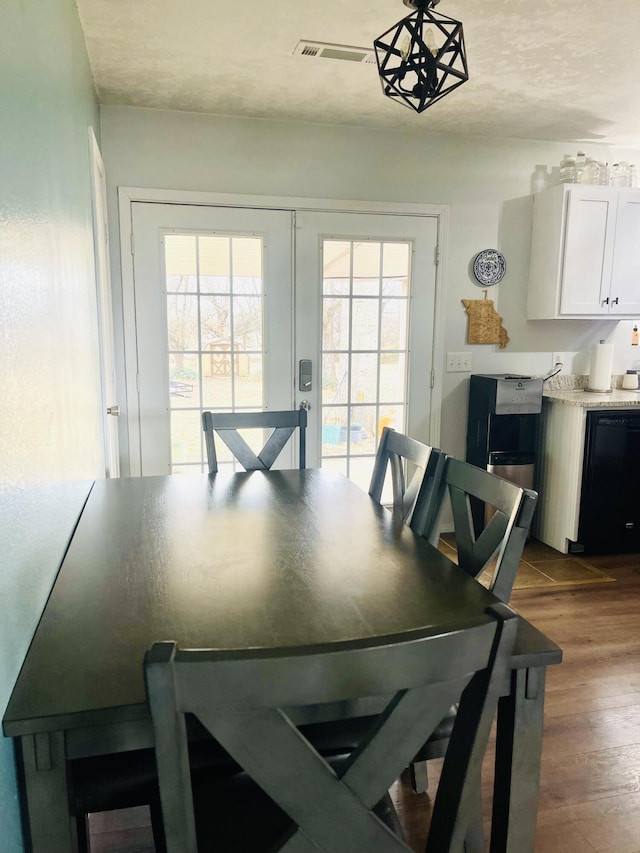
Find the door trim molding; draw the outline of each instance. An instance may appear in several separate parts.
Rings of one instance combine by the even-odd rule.
[[[109,412],[110,406],[117,409],[118,393],[116,374],[116,356],[114,338],[114,312],[110,264],[109,233],[109,221],[107,207],[107,191],[105,167],[94,129],[89,125],[88,133],[92,213],[92,222],[96,292],[102,411],[103,447],[106,478],[116,478],[120,476],[119,463],[119,433],[117,420]]]
[[[141,202],[219,207],[286,210],[295,212],[316,211],[355,213],[387,214],[437,218],[437,243],[439,258],[436,268],[435,283],[435,301],[432,346],[432,368],[434,372],[434,384],[431,390],[431,409],[429,419],[429,443],[439,447],[440,437],[444,367],[445,287],[448,250],[449,210],[448,205],[276,196],[267,196],[131,187],[118,187],[118,196],[122,291],[125,393],[126,397],[126,422],[128,426],[127,459],[121,461],[123,470],[129,470],[129,476],[140,476],[140,453],[132,458],[131,447],[140,447],[140,430],[137,379],[137,362],[134,293],[134,274],[132,220],[132,204]]]

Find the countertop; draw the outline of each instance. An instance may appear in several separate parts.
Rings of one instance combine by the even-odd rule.
[[[599,393],[589,392],[582,389],[572,389],[556,388],[543,391],[543,397],[553,402],[586,408],[634,408],[640,406],[640,391],[636,391],[621,389],[615,389],[608,393]]]

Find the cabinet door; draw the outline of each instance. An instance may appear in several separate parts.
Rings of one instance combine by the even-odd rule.
[[[564,239],[564,248],[560,308],[560,315],[602,316],[609,313],[609,300],[616,222],[617,190],[605,190],[599,187],[595,193],[591,187],[572,187],[568,194],[568,206]]]
[[[610,297],[610,314],[629,315],[640,315],[640,191],[629,191],[619,192],[618,204]]]

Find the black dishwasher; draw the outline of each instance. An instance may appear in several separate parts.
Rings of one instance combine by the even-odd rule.
[[[574,544],[573,551],[583,550],[589,553],[618,553],[640,551],[640,411],[598,411],[587,412],[584,461],[579,528],[579,542]]]

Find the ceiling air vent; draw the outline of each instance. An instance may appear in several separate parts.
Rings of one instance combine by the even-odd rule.
[[[293,51],[293,55],[299,55],[318,59],[336,59],[364,64],[376,64],[375,51],[371,48],[367,48],[345,45],[325,43],[307,40],[300,40]]]

